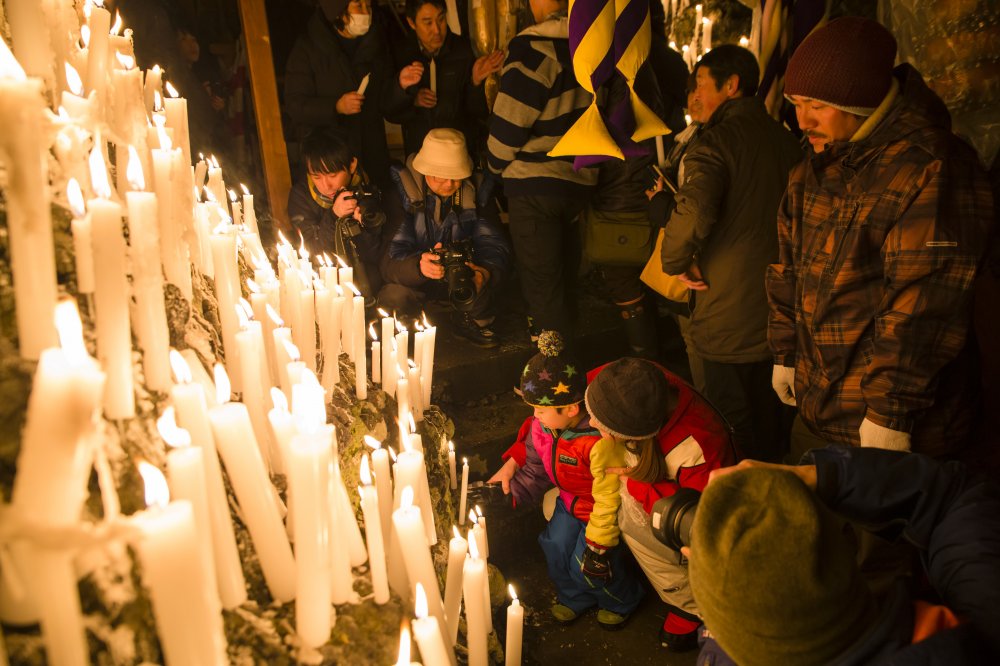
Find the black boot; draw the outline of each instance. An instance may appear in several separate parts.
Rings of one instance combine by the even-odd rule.
[[[659,343],[654,315],[656,313],[647,307],[643,298],[634,302],[618,305],[621,311],[621,315],[624,320],[625,330],[632,355],[649,360],[659,362]]]

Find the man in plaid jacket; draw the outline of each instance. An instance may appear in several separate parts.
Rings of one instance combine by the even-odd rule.
[[[973,149],[951,133],[949,112],[915,69],[905,64],[893,69],[897,43],[885,28],[871,20],[852,17],[835,20],[809,36],[790,59],[784,88],[813,152],[793,170],[778,215],[779,261],[768,267],[766,281],[769,300],[769,341],[775,360],[773,386],[783,402],[797,404],[801,421],[793,431],[793,453],[822,441],[950,456],[959,453],[976,417],[979,379],[970,328],[973,281],[981,265],[994,215],[989,183]]]

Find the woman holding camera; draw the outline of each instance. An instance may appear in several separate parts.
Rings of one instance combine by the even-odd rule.
[[[499,345],[490,326],[495,318],[493,296],[510,263],[510,246],[497,225],[485,216],[495,217],[487,192],[477,189],[472,179],[473,169],[462,133],[453,129],[432,129],[426,136],[420,151],[409,157],[405,167],[394,167],[392,173],[402,204],[401,210],[391,209],[390,220],[394,231],[382,267],[385,284],[379,294],[379,305],[388,311],[415,317],[428,298],[448,299],[456,313],[457,333],[477,346],[488,348]]]

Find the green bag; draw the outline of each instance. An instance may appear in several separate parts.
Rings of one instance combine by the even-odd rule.
[[[584,218],[584,251],[587,258],[591,263],[615,266],[644,266],[650,257],[655,239],[655,233],[649,222],[645,212],[617,212],[601,211],[587,208]]]

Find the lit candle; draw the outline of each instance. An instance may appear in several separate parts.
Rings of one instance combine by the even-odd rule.
[[[207,182],[206,187],[213,194],[214,198],[220,205],[224,205],[227,199],[226,194],[226,188],[223,176],[222,170],[216,156],[211,155],[208,160]]]
[[[337,458],[334,457],[331,467],[331,510],[330,514],[331,524],[330,555],[333,572],[331,590],[333,604],[356,603],[356,595],[353,590],[352,565],[360,565],[366,560],[367,554],[341,475]]]
[[[93,117],[95,101],[94,92],[85,97],[83,84],[76,69],[66,62],[64,67],[68,90],[61,91],[60,103],[67,113],[76,123],[92,128],[95,121]]]
[[[209,416],[215,440],[241,508],[267,584],[273,598],[281,603],[294,599],[296,581],[295,564],[278,509],[273,497],[273,488],[268,477],[245,404],[229,402],[230,385],[224,368],[218,363],[215,368],[218,405],[210,409]]]
[[[315,372],[317,368],[316,363],[316,351],[317,347],[316,332],[316,316],[314,298],[314,292],[311,281],[304,281],[301,288],[291,296],[297,300],[296,306],[297,320],[292,323],[293,340],[300,351],[301,357],[309,369]]]
[[[375,476],[375,482],[379,504],[379,514],[382,526],[382,532],[384,539],[390,534],[391,526],[391,516],[393,508],[393,486],[390,471],[390,465],[388,453],[377,439],[367,435],[363,437],[366,445],[372,448],[371,457],[372,465]]]
[[[241,184],[240,186],[243,192],[242,205],[244,218],[243,223],[255,233],[259,236],[260,234],[254,208],[253,196],[245,185]]]
[[[107,84],[107,69],[109,61],[111,17],[109,11],[94,3],[87,22],[90,32],[90,40],[88,45],[87,72],[87,90],[94,93],[100,104],[105,104],[104,96]]]
[[[159,65],[155,65],[150,69],[146,70],[145,74],[144,89],[143,93],[147,112],[152,112],[154,108],[156,94],[162,95],[162,70]]]
[[[445,640],[445,629],[443,607],[428,542],[424,531],[420,508],[413,505],[413,488],[409,486],[402,489],[400,507],[393,512],[392,520],[399,545],[405,544],[406,552],[404,563],[411,590],[418,583],[422,584],[427,595],[429,611],[437,620],[440,636]]]
[[[362,458],[360,473],[362,485],[359,490],[364,521],[368,555],[370,566],[374,596],[374,601],[380,605],[386,603],[389,599],[386,559],[377,488],[372,486],[372,481],[369,469],[368,457],[366,453]]]
[[[339,384],[340,374],[341,332],[345,298],[339,285],[335,285],[328,310],[326,328],[328,332],[327,339],[324,340],[324,356],[323,387],[332,392],[333,386]]]
[[[219,593],[224,608],[233,609],[247,600],[245,581],[236,541],[220,464],[209,420],[206,396],[202,385],[192,381],[191,369],[181,354],[171,349],[170,362],[177,382],[171,389],[170,393],[178,424],[190,434],[193,445],[203,449],[214,561]]]
[[[392,370],[397,373],[396,397],[397,401],[397,419],[400,424],[404,424],[410,411],[410,406],[409,402],[410,398],[409,383],[407,377],[400,368],[396,367]]]
[[[189,133],[187,100],[181,96],[169,81],[165,86],[167,94],[163,100],[166,117],[166,127],[174,129],[174,143],[181,149],[184,159],[184,163],[189,166],[192,162]]]
[[[424,315],[424,324],[426,336],[423,347],[423,358],[420,363],[422,372],[421,381],[423,393],[423,400],[422,404],[428,409],[431,405],[431,393],[433,376],[434,356],[436,340],[436,326],[431,326]]]
[[[435,520],[430,498],[424,455],[422,451],[416,450],[410,437],[404,435],[403,444],[404,448],[397,457],[395,472],[396,481],[395,485],[396,495],[394,503],[397,508],[401,505],[403,489],[408,486],[414,488],[415,500],[420,509],[427,542],[431,545],[437,544]]]
[[[708,53],[711,49],[712,30],[713,22],[711,18],[706,17],[702,19],[703,32],[702,30],[702,49],[703,53]]]
[[[371,353],[372,371],[372,382],[376,385],[381,384],[381,345],[377,337],[373,322],[369,327],[369,334],[372,339]]]
[[[472,527],[469,531],[469,541],[474,542],[477,550],[485,564],[487,559],[485,548],[485,540],[483,527],[479,523],[478,517],[475,511],[469,510],[469,516]],[[492,632],[492,622],[491,603],[488,578],[488,565],[486,568],[487,574],[483,580],[483,589],[482,591],[485,607],[487,611],[485,618],[486,628],[487,633]]]
[[[265,369],[266,357],[263,344],[262,322],[248,319],[245,308],[238,304],[236,309],[240,327],[235,336],[241,375],[244,379],[242,401],[247,406],[254,432],[261,449],[261,454],[270,471],[277,474],[285,474],[284,462],[268,424],[265,392],[270,385],[268,376]],[[247,302],[241,299],[242,305]]]
[[[448,443],[448,456],[450,480],[450,489],[457,489],[457,480],[456,457],[454,443],[450,440]]]
[[[181,169],[186,168],[183,164],[183,156],[179,148],[173,148],[168,135],[161,126],[157,131],[160,146],[151,150],[153,169],[154,190],[157,195],[161,259],[166,280],[178,287],[187,299],[192,299],[193,290],[187,248],[182,235],[183,231],[180,214],[181,207],[177,199],[182,196],[179,182]],[[227,316],[222,312],[223,323]]]
[[[484,559],[489,557],[489,551],[487,527],[485,517],[480,507],[477,504],[474,509],[476,516],[476,527],[480,541],[479,546]]]
[[[48,140],[44,140],[43,117],[46,106],[42,80],[35,78],[27,78],[4,41],[0,40],[0,105],[0,118],[7,130],[0,134],[0,159],[5,161],[7,181],[4,185],[11,266],[15,295],[14,302],[16,314],[18,338],[21,356],[28,359],[38,359],[42,350],[56,345],[57,337],[52,318],[57,292],[54,248],[48,179]]]
[[[356,352],[353,337],[355,329],[354,322],[354,307],[352,294],[355,290],[354,285],[349,281],[345,282],[343,272],[341,272],[340,284],[344,286],[345,299],[342,304],[341,334],[342,346],[343,352],[347,354],[352,362],[355,360],[354,355]]]
[[[512,601],[507,610],[506,639],[505,650],[505,666],[520,666],[521,662],[524,609],[520,604],[513,585],[509,584],[508,589]]]
[[[470,556],[466,559],[463,571],[463,592],[467,626],[468,662],[469,666],[486,666],[488,662],[487,655],[487,640],[486,617],[488,610],[485,605],[483,595],[484,580],[486,576],[486,563],[479,556],[474,539],[470,538],[468,541]]]
[[[400,641],[397,661],[395,666],[420,666],[419,662],[410,662],[411,642],[409,629],[404,619],[400,634]]]
[[[94,290],[94,270],[92,244],[91,222],[90,217],[86,212],[82,192],[78,182],[75,178],[70,178],[67,184],[67,199],[74,217],[71,222],[77,277],[77,291],[81,294],[92,294]]]
[[[144,586],[148,588],[161,647],[167,664],[171,666],[190,664],[224,664],[227,659],[222,613],[213,585],[209,580],[206,560],[198,554],[198,537],[191,502],[184,500],[176,500],[168,503],[169,495],[163,475],[156,467],[142,461],[140,468],[146,487],[146,500],[150,508],[133,518],[143,535],[136,545]]]
[[[453,649],[449,651],[446,647],[445,640],[438,619],[432,616],[428,616],[428,602],[424,586],[418,581],[415,586],[415,619],[412,624],[413,633],[419,647],[422,661],[431,664],[439,665],[454,662],[455,658]]]
[[[378,309],[381,316],[381,334],[382,346],[381,373],[383,377],[383,389],[391,395],[395,396],[395,388],[396,374],[391,371],[393,359],[391,357],[393,335],[395,330],[395,323],[394,318],[389,316],[384,310]]]
[[[139,157],[134,147],[129,146],[128,179],[134,190],[126,193],[126,201],[128,213],[131,266],[133,275],[132,288],[135,298],[135,325],[137,337],[143,352],[143,366],[147,388],[164,393],[168,391],[171,385],[169,359],[169,334],[163,290],[163,278],[160,266],[160,253],[156,195],[145,191],[145,182]]]
[[[408,371],[409,397],[412,408],[412,413],[417,421],[423,420],[422,393],[420,383],[420,369],[412,360],[408,360]]]
[[[103,143],[98,135],[90,158],[91,176],[94,189],[99,197],[88,201],[92,222],[92,237],[95,268],[95,299],[98,357],[108,376],[104,399],[105,416],[110,419],[131,418],[135,413],[132,362],[131,328],[129,318],[129,298],[126,265],[125,243],[122,231],[122,210],[119,204],[110,200],[112,193],[103,157]]]
[[[236,335],[239,330],[239,322],[236,309],[240,296],[240,287],[236,249],[236,234],[233,226],[219,226],[211,236],[211,246],[215,275],[214,280],[218,302],[219,317],[222,325],[222,340],[225,353],[226,369],[233,387],[239,393],[242,389]]]
[[[463,568],[468,550],[468,542],[460,536],[457,526],[453,526],[454,535],[449,542],[448,560],[446,578],[444,608],[447,624],[447,637],[451,645],[456,644],[462,594]]]
[[[298,433],[289,445],[291,482],[296,500],[294,519],[296,567],[296,633],[305,645],[314,648],[328,642],[331,625],[331,562],[329,556],[330,467],[333,427],[323,425],[325,414],[303,415]]]
[[[462,479],[461,484],[460,504],[458,514],[460,525],[465,525],[465,520],[466,506],[467,500],[469,467],[467,458],[463,457]]]
[[[276,326],[274,320],[270,317],[267,309],[268,303],[268,295],[262,292],[262,288],[255,280],[247,278],[246,284],[250,294],[250,302],[254,320],[262,324],[262,335],[267,365],[266,373],[267,379],[266,386],[280,385],[280,377],[278,373],[274,349],[274,340],[273,331]]]
[[[86,496],[90,470],[87,441],[96,433],[97,416],[105,376],[84,346],[81,323],[74,303],[68,300],[56,305],[53,330],[58,330],[62,346],[46,349],[41,353],[32,384],[11,497],[12,510],[29,522],[45,525],[77,524]],[[72,552],[39,548],[27,541],[10,544],[11,553],[27,587],[24,611],[30,615],[32,621],[40,619],[43,638],[49,663],[86,664],[88,655]]]
[[[355,329],[353,333],[356,386],[356,395],[359,400],[365,400],[367,396],[367,371],[366,336],[364,302],[363,296],[355,289],[355,295],[353,299],[353,311],[352,320]]]

